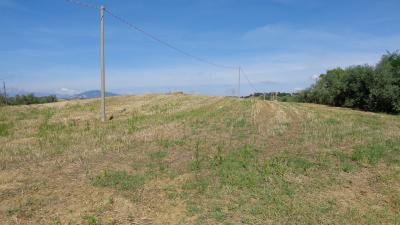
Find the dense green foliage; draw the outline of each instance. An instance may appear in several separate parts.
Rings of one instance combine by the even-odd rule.
[[[296,94],[284,92],[265,92],[263,93],[257,92],[243,98],[251,98],[255,97],[262,100],[262,99],[269,100],[275,100],[285,102],[293,102],[297,100],[296,98]]]
[[[57,98],[58,97],[50,95],[52,96],[37,97],[33,95],[35,94],[29,94],[25,95],[17,95],[14,97],[8,97],[6,102],[4,96],[0,96],[0,105],[6,105],[4,104],[13,105],[22,105],[41,104],[46,103],[57,102]]]
[[[389,53],[383,56],[378,64],[374,66],[364,65],[350,67],[345,69],[339,68],[327,71],[327,73],[321,75],[316,83],[311,87],[299,93],[297,99],[302,102],[306,102],[353,108],[369,111],[393,113],[400,113],[400,54],[398,51],[393,53]]]

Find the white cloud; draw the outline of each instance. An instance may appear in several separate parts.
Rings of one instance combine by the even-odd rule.
[[[260,48],[303,51],[313,52],[314,51],[325,52],[352,52],[384,50],[396,50],[400,41],[400,34],[385,35],[385,36],[356,32],[341,32],[328,30],[321,28],[308,28],[296,27],[285,24],[269,24],[246,32],[242,37],[244,41],[254,48]]]
[[[78,91],[76,90],[63,87],[63,88],[60,89],[57,93],[57,94],[68,95],[73,95],[78,93]]]

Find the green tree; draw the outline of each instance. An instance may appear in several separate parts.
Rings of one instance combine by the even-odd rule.
[[[400,55],[398,51],[384,55],[376,66],[363,65],[350,67],[345,69],[339,68],[327,71],[327,73],[320,75],[318,81],[309,88],[299,93],[296,97],[298,101],[354,108],[371,111],[394,113],[400,113]]]

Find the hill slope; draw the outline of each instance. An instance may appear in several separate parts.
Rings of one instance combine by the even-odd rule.
[[[140,96],[107,98],[107,114],[114,114],[114,119],[103,124],[98,121],[98,100],[84,100],[32,106],[0,107],[0,224],[210,224],[394,224],[399,221],[400,189],[400,117],[362,112],[315,105],[241,100],[229,98],[176,95],[146,95]]]

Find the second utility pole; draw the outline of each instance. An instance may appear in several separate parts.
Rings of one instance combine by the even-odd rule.
[[[100,10],[101,23],[100,40],[100,58],[101,82],[101,99],[100,114],[100,118],[103,123],[105,120],[105,75],[104,56],[104,15],[105,7],[101,5]]]
[[[238,80],[238,96],[237,96],[240,100],[240,87],[241,73],[241,67],[239,67]]]
[[[7,99],[7,95],[5,82],[3,79],[3,87],[4,95],[5,105],[9,104],[8,103]]]

